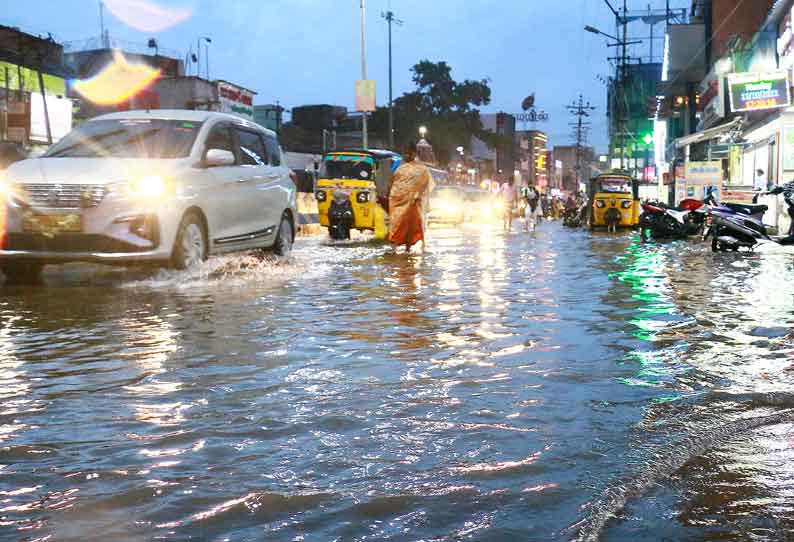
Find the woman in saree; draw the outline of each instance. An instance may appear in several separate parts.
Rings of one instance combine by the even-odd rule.
[[[428,142],[423,139],[416,145],[416,150],[410,149],[405,154],[405,161],[392,176],[389,193],[389,221],[390,225],[389,240],[394,247],[405,246],[406,252],[410,252],[412,246],[421,241],[424,250],[426,221],[429,202],[429,195],[435,186],[428,166],[434,161],[432,148]]]

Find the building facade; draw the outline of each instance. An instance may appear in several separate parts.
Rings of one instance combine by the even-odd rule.
[[[63,63],[63,47],[50,38],[44,38],[26,33],[17,28],[0,26],[0,141],[10,141],[25,146],[55,142],[72,129],[72,101],[67,98],[67,80],[72,75]]]
[[[739,3],[727,0],[694,0],[690,12],[692,16],[686,25],[669,25],[666,38],[668,44],[655,119],[655,153],[658,163],[660,196],[675,202],[686,197],[702,197],[707,188],[717,189],[725,201],[751,202],[753,190],[794,180],[794,110],[791,93],[792,71],[794,64],[794,0],[761,0]],[[771,224],[777,224],[782,215],[777,205],[770,205],[770,216],[764,218]]]

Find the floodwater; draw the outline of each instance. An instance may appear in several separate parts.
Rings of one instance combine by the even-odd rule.
[[[636,234],[592,234],[545,222],[536,234],[504,234],[498,229],[434,230],[426,253],[404,256],[366,242],[329,247],[321,238],[301,240],[289,264],[262,264],[244,257],[216,259],[194,274],[65,266],[48,270],[43,286],[0,286],[0,540],[115,541],[186,540],[368,541],[375,540],[781,540],[794,530],[794,350],[792,346],[794,255],[773,248],[756,253],[714,254],[695,242],[641,245]]]

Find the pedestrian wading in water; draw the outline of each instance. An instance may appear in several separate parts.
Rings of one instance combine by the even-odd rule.
[[[389,191],[389,220],[390,224],[389,241],[396,248],[403,245],[408,253],[412,246],[421,241],[423,251],[425,246],[425,234],[427,223],[427,215],[429,204],[429,195],[435,186],[428,166],[434,164],[434,154],[431,146],[426,140],[422,139],[418,143],[415,149],[409,148],[404,154],[405,161],[397,170],[392,177]]]

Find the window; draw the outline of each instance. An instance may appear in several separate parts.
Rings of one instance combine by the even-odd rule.
[[[241,163],[245,165],[262,166],[268,164],[268,156],[260,134],[253,132],[237,130],[239,140],[241,155]]]
[[[269,163],[272,165],[277,166],[281,165],[281,151],[278,143],[275,137],[270,135],[266,135],[264,136],[267,149],[267,153],[269,158]]]
[[[224,125],[220,125],[213,128],[206,141],[205,150],[215,149],[226,150],[234,153],[234,149],[231,132],[228,126]]]
[[[47,157],[76,157],[164,158],[182,158],[188,156],[201,126],[201,122],[158,119],[125,119],[109,120],[91,120],[72,131],[48,151]]]

